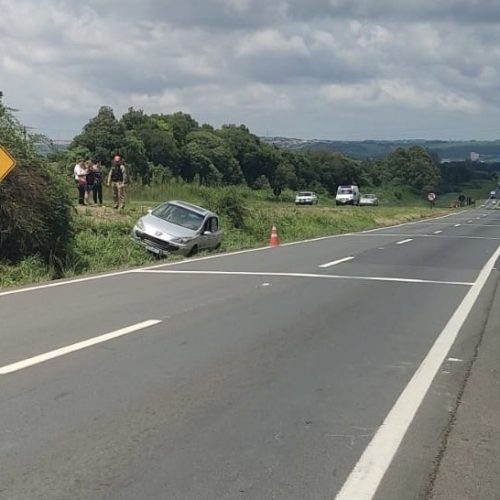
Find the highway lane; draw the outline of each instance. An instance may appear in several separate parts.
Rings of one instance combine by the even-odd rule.
[[[499,243],[500,223],[491,212],[476,210],[442,219],[369,232],[199,260],[54,287],[0,295],[1,366],[150,319],[162,321],[149,328],[0,377],[0,498],[334,498],[378,427]],[[319,266],[347,257],[354,259],[326,268]]]

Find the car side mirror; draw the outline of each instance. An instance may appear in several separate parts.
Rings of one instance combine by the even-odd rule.
[[[212,233],[212,232],[208,230],[204,230],[206,231],[203,231],[203,235],[211,235]]]

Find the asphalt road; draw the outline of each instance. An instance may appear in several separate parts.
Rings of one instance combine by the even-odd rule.
[[[481,270],[497,255],[500,242],[500,214],[480,208],[437,219],[366,232],[206,258],[24,289],[0,291],[0,499],[66,499],[335,499],[370,445],[378,454],[375,438],[381,429],[392,433],[390,425],[382,425],[414,375],[426,370],[418,368],[472,290],[480,290]],[[361,480],[368,481],[366,492],[350,498],[371,498],[378,485],[372,470],[362,469]],[[421,485],[409,479],[404,488],[415,496]],[[429,417],[427,427],[437,423]],[[393,456],[387,448],[381,455]],[[428,464],[418,462],[423,472]]]

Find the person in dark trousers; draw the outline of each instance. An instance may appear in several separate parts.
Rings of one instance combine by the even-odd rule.
[[[95,181],[95,173],[94,173],[92,165],[90,165],[88,161],[87,164],[86,184],[87,204],[90,204],[90,193],[94,191]]]
[[[102,178],[102,169],[100,160],[95,160],[91,168],[93,175],[93,187],[92,191],[94,204],[102,205],[103,201]]]
[[[86,161],[85,159],[79,159],[74,168],[74,177],[75,183],[77,187],[79,196],[79,201],[78,199],[80,205],[87,205],[87,199],[88,195],[86,185],[86,178],[87,174]]]
[[[125,167],[122,162],[121,156],[115,155],[112,161],[111,169],[108,175],[107,184],[108,186],[112,185],[112,189],[114,204],[114,208],[123,209],[125,204],[125,187],[128,182],[128,179]]]

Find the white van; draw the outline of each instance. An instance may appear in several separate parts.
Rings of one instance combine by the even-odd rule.
[[[340,185],[337,190],[336,199],[336,205],[348,205],[346,204],[355,205],[359,205],[360,198],[360,194],[358,186],[354,185]]]

